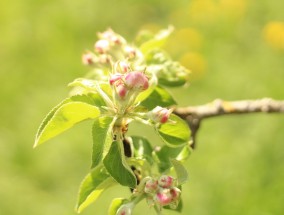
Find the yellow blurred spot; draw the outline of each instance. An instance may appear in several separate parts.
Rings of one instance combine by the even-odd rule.
[[[247,1],[249,0],[220,0],[219,4],[220,8],[219,9],[222,14],[226,17],[233,19],[237,19],[242,18],[246,11],[247,7]]]
[[[188,15],[190,20],[200,23],[207,23],[214,22],[218,16],[220,11],[218,9],[218,5],[215,1],[209,0],[194,0],[189,4],[188,11]]]
[[[193,50],[195,51],[200,49],[202,45],[203,36],[196,29],[192,28],[185,28],[178,30],[174,31],[173,35],[170,37],[165,46],[166,50],[168,50],[172,56],[176,57],[181,55],[181,54],[190,51],[188,50]]]
[[[274,21],[272,22],[270,22],[264,27],[263,32],[263,36],[268,45],[269,45],[273,48],[277,49],[281,49],[284,50],[284,22]]]
[[[201,78],[204,74],[206,69],[206,62],[202,55],[196,52],[189,52],[185,54],[179,59],[179,62],[185,67],[191,71],[191,76],[190,74],[191,79],[197,79]]]

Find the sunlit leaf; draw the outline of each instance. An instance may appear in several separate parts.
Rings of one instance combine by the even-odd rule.
[[[96,201],[98,197],[102,194],[102,192],[116,183],[113,179],[102,166],[97,166],[96,168],[92,169],[90,173],[84,178],[82,182],[79,190],[79,194],[76,206],[76,211],[79,213],[88,206],[92,203]]]
[[[167,39],[172,32],[173,31],[173,27],[171,25],[168,29],[162,30],[152,38],[149,40],[141,44],[140,49],[141,50],[143,54],[145,54],[149,51],[155,48],[158,48],[164,45]]]
[[[122,142],[116,141],[115,140],[112,144],[110,149],[108,153],[104,159],[103,162],[107,170],[112,177],[119,183],[124,186],[127,186],[133,188],[136,186],[136,178],[133,172],[127,163],[125,159]]]
[[[111,146],[113,139],[112,133],[113,123],[115,122],[115,118],[111,117],[104,116],[104,117],[95,118],[92,131],[93,139],[93,145],[92,164],[92,168],[93,168],[100,163],[107,154]]]
[[[122,198],[116,198],[114,199],[113,199],[109,208],[108,215],[116,215],[119,208],[129,200]]]
[[[189,128],[185,121],[173,114],[171,114],[170,118],[167,123],[162,124],[156,129],[158,133],[162,139],[165,143],[172,147],[176,147],[185,145],[189,143],[190,135],[191,133]]]
[[[83,120],[95,118],[99,116],[100,112],[99,108],[95,106],[85,102],[79,101],[73,101],[65,100],[61,105],[50,112],[41,125],[36,137],[35,143],[34,147],[54,137],[70,128],[79,122],[83,121]]]
[[[171,95],[167,90],[160,86],[157,86],[153,91],[141,104],[143,106],[147,107],[148,109],[152,109],[156,107],[157,106],[166,107],[177,104],[176,103],[176,102]]]

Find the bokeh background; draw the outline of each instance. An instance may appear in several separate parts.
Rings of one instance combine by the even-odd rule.
[[[218,98],[227,100],[256,99],[264,97],[284,99],[284,0],[278,0],[139,0],[100,0],[12,0],[0,2],[0,108],[0,215],[69,215],[76,214],[74,210],[79,184],[89,170],[92,144],[90,122],[85,122],[36,149],[32,148],[35,134],[38,126],[45,115],[50,109],[68,95],[67,84],[76,78],[84,75],[89,70],[81,64],[81,55],[85,49],[91,49],[96,38],[96,33],[110,27],[130,40],[134,39],[137,32],[142,29],[158,30],[173,24],[176,29],[164,48],[176,59],[192,71],[190,86],[183,89],[171,89],[180,106],[203,104]],[[218,117],[204,121],[198,135],[198,146],[186,164],[190,173],[190,181],[184,188],[184,210],[182,214],[197,215],[284,215],[284,116],[280,114],[255,114],[251,115]],[[95,214],[104,215],[112,198],[128,196],[128,189],[116,187],[105,192],[100,200],[81,213],[87,215]],[[136,215],[156,214],[142,202],[135,211]],[[133,128],[134,133],[140,131]]]

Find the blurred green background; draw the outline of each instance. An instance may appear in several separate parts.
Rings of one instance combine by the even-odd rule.
[[[284,99],[284,0],[163,0],[112,0],[83,0],[79,1],[65,0],[11,0],[0,2],[0,73],[1,77],[0,146],[0,214],[9,215],[68,215],[76,214],[74,210],[79,184],[89,169],[91,156],[91,122],[85,122],[36,149],[31,148],[37,128],[47,112],[68,95],[67,84],[77,77],[83,76],[88,69],[81,64],[81,55],[85,49],[91,49],[96,38],[96,33],[110,27],[130,40],[134,39],[136,33],[142,29],[158,30],[171,24],[175,26],[176,30],[165,47],[171,55],[192,70],[191,83],[188,88],[171,90],[181,106],[203,104],[218,98],[229,100],[252,99],[267,97],[278,99]],[[198,135],[198,147],[187,162],[187,166],[190,173],[190,181],[184,188],[184,210],[182,214],[199,215],[280,215],[284,214],[284,116],[280,114],[256,114],[252,115],[218,117],[204,121]],[[99,201],[88,208],[82,214],[89,215],[93,214],[104,215],[112,198],[128,196],[128,189],[116,187],[107,191]],[[143,203],[135,211],[135,215],[156,214]]]

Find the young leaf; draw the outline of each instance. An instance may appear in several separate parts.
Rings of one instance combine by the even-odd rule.
[[[187,182],[188,178],[188,173],[186,169],[180,161],[173,159],[171,159],[171,162],[174,168],[177,175],[177,176],[178,185],[185,184],[183,183]]]
[[[104,191],[108,188],[116,183],[103,167],[101,165],[91,170],[91,171],[83,180],[80,187],[79,192],[79,194],[76,206],[76,211],[79,213],[88,206],[92,203],[97,200],[97,199],[102,193]]]
[[[141,104],[143,106],[151,110],[157,106],[167,107],[176,104],[176,102],[171,95],[167,90],[160,86],[157,86],[153,91]]]
[[[113,199],[109,208],[108,215],[116,215],[117,213],[117,211],[120,207],[121,206],[127,202],[129,200],[122,198],[117,198]]]
[[[37,134],[34,147],[35,147],[44,142],[61,133],[75,125],[75,124],[84,120],[98,117],[100,115],[100,111],[98,107],[89,104],[84,102],[72,101],[62,105],[54,111],[54,110],[48,115],[40,127],[38,134]]]
[[[141,50],[143,54],[145,54],[151,50],[155,48],[159,48],[159,47],[163,46],[169,36],[173,31],[173,27],[171,26],[169,26],[168,29],[162,30],[151,39],[145,42],[140,46],[140,50]]]
[[[166,144],[172,147],[177,147],[182,146],[188,144],[190,137],[191,132],[186,122],[177,116],[173,114],[171,114],[169,121],[166,123],[162,124],[156,129],[159,135]]]
[[[134,157],[139,159],[143,159],[144,158],[151,164],[153,164],[152,152],[153,150],[151,145],[146,138],[136,136],[132,136],[131,139],[132,139],[132,143],[134,148]]]
[[[113,125],[115,121],[115,118],[106,116],[104,117],[95,118],[92,131],[93,137],[93,143],[92,164],[92,168],[93,168],[99,164],[104,158],[107,154],[111,146],[113,139],[112,135],[112,131]]]
[[[172,167],[172,165],[171,160],[174,159],[180,161],[186,160],[189,156],[191,153],[191,149],[188,145],[180,147],[173,148],[166,145],[165,145],[159,150],[154,152],[154,159],[155,157],[158,163],[160,173],[163,173],[171,167]]]
[[[136,184],[136,178],[133,172],[127,163],[125,159],[122,142],[118,141],[114,141],[112,144],[110,149],[103,161],[105,167],[111,176],[119,183],[124,186],[129,186],[127,187],[135,188]]]

